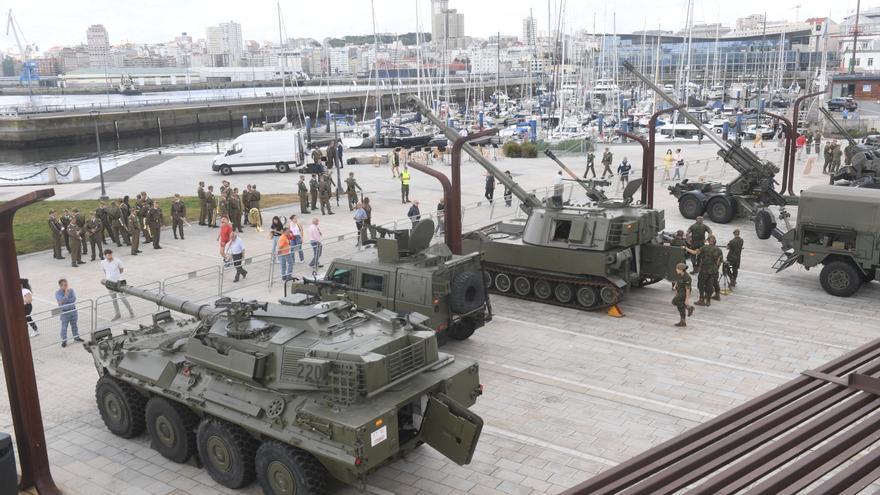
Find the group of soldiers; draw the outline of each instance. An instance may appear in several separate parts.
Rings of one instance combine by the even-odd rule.
[[[318,174],[312,174],[310,181],[306,183],[306,175],[300,175],[297,190],[300,203],[301,214],[307,214],[318,208],[318,201],[320,200],[321,215],[333,215],[330,201],[332,196],[332,189],[336,184],[329,171]],[[345,180],[345,192],[347,196],[350,211],[354,210],[359,201],[358,192],[363,190],[355,178],[354,172],[350,172]]]
[[[728,252],[726,263],[721,248],[717,246],[717,241],[710,227],[704,224],[703,217],[697,217],[695,223],[689,227],[687,233],[681,230],[676,233],[676,237],[669,242],[673,246],[680,246],[692,257],[693,269],[688,275],[686,263],[679,263],[676,268],[676,273],[673,283],[673,289],[677,292],[671,303],[678,309],[680,320],[675,326],[686,327],[686,318],[692,315],[696,306],[710,307],[712,301],[721,301],[720,277],[722,273],[728,277],[730,289],[735,287],[741,260],[743,240],[738,229],[733,231],[734,237],[727,244]],[[692,285],[691,274],[697,274],[699,298],[693,305],[689,304]]]
[[[164,215],[158,202],[150,199],[145,191],[137,195],[133,206],[127,196],[118,201],[101,201],[97,209],[87,215],[76,208],[69,210],[65,208],[59,218],[55,210],[50,210],[48,224],[53,242],[53,258],[58,259],[66,259],[62,254],[62,245],[67,249],[73,267],[84,264],[83,255],[88,255],[91,250],[91,261],[100,260],[108,237],[117,247],[130,246],[132,256],[142,252],[139,248],[141,235],[147,243],[152,242],[154,249],[162,249],[159,243],[161,229],[164,224]],[[185,220],[185,206],[179,195],[175,195],[171,208],[175,238],[183,238],[183,224]]]
[[[839,142],[835,139],[826,144],[823,153],[824,162],[823,163],[823,173],[828,174],[832,174],[838,171],[841,166],[842,162],[843,151]]]
[[[261,206],[261,194],[257,189],[256,184],[247,184],[245,190],[240,193],[238,187],[232,187],[229,181],[223,180],[216,196],[212,185],[206,187],[204,182],[200,181],[197,188],[197,196],[199,200],[200,208],[198,225],[216,228],[220,218],[227,217],[236,232],[243,232],[242,226],[250,224],[258,228],[262,227]]]

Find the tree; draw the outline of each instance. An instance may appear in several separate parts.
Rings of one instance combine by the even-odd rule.
[[[2,77],[10,77],[15,76],[15,64],[13,59],[9,56],[5,56],[2,61]]]

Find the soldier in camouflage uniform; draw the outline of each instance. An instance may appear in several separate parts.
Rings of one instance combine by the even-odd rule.
[[[249,223],[248,214],[251,208],[251,185],[247,183],[246,188],[240,195],[240,200],[242,205],[244,214],[243,225],[248,225]]]
[[[358,195],[357,191],[360,190],[362,193],[362,188],[358,185],[353,172],[349,172],[349,176],[346,180],[346,190],[350,211],[353,211],[358,202]]]
[[[700,300],[694,305],[703,306],[710,306],[717,281],[719,270],[723,260],[723,254],[720,249],[715,244],[716,241],[714,236],[710,235],[706,243],[697,250],[686,248],[688,252],[698,257],[699,272],[698,279],[698,287],[700,294]],[[720,294],[713,299],[720,300]]]
[[[317,176],[313,174],[309,183],[309,187],[311,203],[311,210],[317,209],[317,203],[319,188],[320,185]]]
[[[61,249],[64,229],[60,221],[56,218],[56,214],[55,210],[50,210],[48,220],[48,224],[53,242],[53,255],[54,259],[65,259],[62,255]]]
[[[681,328],[686,326],[686,318],[692,315],[695,308],[689,304],[692,285],[692,278],[687,272],[687,265],[684,263],[677,263],[673,284],[673,289],[677,292],[671,303],[678,309],[680,321],[674,325]]]
[[[60,222],[63,228],[63,236],[64,244],[69,254],[71,251],[69,241],[69,237],[68,228],[71,222],[72,218],[69,212],[66,208],[60,218]]]
[[[737,229],[733,231],[734,238],[729,241],[727,246],[728,250],[727,261],[730,267],[730,287],[732,288],[736,286],[736,282],[741,261],[741,255],[743,248],[744,241],[740,236],[740,231]]]
[[[227,208],[228,214],[234,229],[238,232],[243,232],[242,227],[242,210],[241,201],[238,195],[238,191],[237,188],[230,191],[227,200]]]
[[[297,185],[298,189],[298,194],[300,202],[301,214],[306,214],[310,212],[309,205],[309,191],[305,181],[305,175],[300,175],[299,181]]]
[[[76,267],[79,265],[85,263],[82,260],[81,244],[83,243],[83,239],[81,229],[75,217],[73,217],[67,229],[70,246],[70,254],[72,267]]]
[[[206,192],[205,191],[204,182],[200,181],[198,185],[197,191],[197,195],[199,200],[200,208],[199,216],[198,225],[208,225],[207,220],[208,216],[207,211]]]
[[[121,211],[116,201],[111,201],[110,207],[106,211],[109,222],[110,230],[109,230],[111,238],[115,241],[118,247],[122,247],[122,241],[125,236],[123,234],[124,230],[123,225],[124,220],[121,217]],[[129,244],[129,240],[125,239],[126,244]]]
[[[88,255],[88,242],[85,233],[85,224],[86,218],[77,208],[73,208],[73,220],[75,220],[79,229],[80,243],[82,247],[82,255]]]
[[[711,228],[704,224],[704,220],[702,216],[697,216],[695,223],[690,226],[687,232],[691,239],[690,248],[697,251],[705,244],[706,235],[712,234]],[[696,274],[699,270],[699,257],[693,259],[693,270],[690,274]]]
[[[206,225],[212,228],[216,228],[216,216],[215,218],[217,204],[216,202],[216,198],[213,192],[213,186],[208,186],[207,190],[205,194],[206,216]]]
[[[322,215],[325,214],[325,206],[326,208],[326,214],[331,215],[335,214],[331,210],[330,200],[332,193],[332,181],[328,176],[324,176],[324,178],[321,182],[319,191],[321,208]]]

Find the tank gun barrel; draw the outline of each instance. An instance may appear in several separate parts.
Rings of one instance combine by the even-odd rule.
[[[526,208],[533,208],[541,206],[541,201],[535,196],[527,192],[509,177],[485,158],[475,149],[469,144],[465,143],[461,148],[507,188],[521,201]],[[433,113],[421,99],[414,95],[410,95],[409,100],[421,114],[439,128],[442,132],[451,142],[460,138],[459,134],[453,129],[448,126],[438,117]]]
[[[843,128],[836,120],[833,116],[825,107],[819,106],[819,111],[822,112],[825,117],[836,129],[840,133],[846,138],[850,145],[856,146],[857,143],[851,136],[846,129]]]
[[[732,146],[720,138],[712,131],[706,127],[703,123],[692,114],[685,109],[685,105],[683,105],[666,93],[645,75],[641,73],[628,61],[624,61],[622,65],[657,94],[659,96],[673,107],[678,107],[677,111],[694,125],[701,129],[704,135],[723,150],[727,151]]]
[[[204,319],[219,312],[209,304],[197,304],[175,296],[150,291],[136,287],[131,287],[123,282],[118,282],[104,281],[103,284],[110,290],[153,302],[164,308],[169,309],[201,319]]]

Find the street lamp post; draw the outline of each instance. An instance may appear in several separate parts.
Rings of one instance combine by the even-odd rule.
[[[93,118],[95,130],[98,163],[99,167],[99,175],[101,187],[101,194],[100,199],[105,200],[109,199],[106,193],[103,171],[101,146],[97,117],[100,112],[93,110],[89,112]]]

